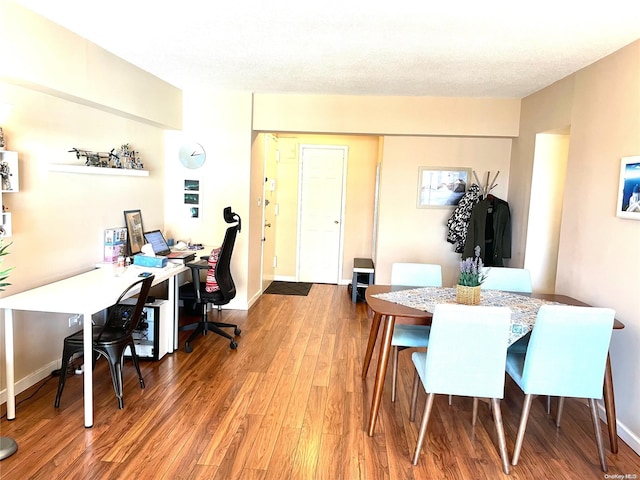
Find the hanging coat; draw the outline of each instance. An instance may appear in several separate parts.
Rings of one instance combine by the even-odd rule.
[[[447,236],[447,242],[456,244],[455,253],[463,253],[465,242],[467,234],[467,230],[473,207],[480,200],[480,187],[476,184],[472,184],[460,200],[447,222],[448,231]]]
[[[504,266],[503,258],[511,258],[511,235],[510,210],[507,202],[491,195],[482,200],[474,206],[470,217],[464,249],[463,258],[474,257],[474,249],[476,245],[480,245],[482,262],[487,266]]]

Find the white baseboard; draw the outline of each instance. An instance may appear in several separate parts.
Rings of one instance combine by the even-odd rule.
[[[618,418],[616,422],[617,426],[617,431],[619,439],[623,441],[639,455],[640,455],[640,437],[635,433],[629,429],[627,425],[621,422]],[[599,415],[600,419],[606,424],[606,412],[602,403],[598,401]],[[608,442],[608,435],[603,435],[603,442],[606,446]]]
[[[46,365],[38,370],[19,380],[15,385],[15,391],[16,395],[24,391],[44,379],[51,375],[52,371],[60,368],[61,361],[58,359]],[[0,403],[6,403],[7,399],[7,392],[5,387],[0,393]]]
[[[278,275],[274,276],[274,281],[281,281],[296,282],[296,277],[294,276],[289,276]]]

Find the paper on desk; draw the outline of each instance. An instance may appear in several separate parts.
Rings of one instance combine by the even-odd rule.
[[[155,257],[155,253],[151,244],[147,243],[148,244],[144,244],[141,248],[141,251],[144,256]]]

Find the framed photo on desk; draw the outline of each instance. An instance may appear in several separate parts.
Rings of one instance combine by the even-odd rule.
[[[140,253],[144,244],[145,244],[143,224],[140,210],[128,210],[124,212],[125,223],[128,233],[129,254],[134,255]]]

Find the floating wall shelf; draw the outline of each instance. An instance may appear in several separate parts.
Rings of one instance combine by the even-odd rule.
[[[62,164],[49,164],[48,169],[53,172],[74,173],[86,174],[105,175],[128,176],[149,176],[149,170],[126,169],[118,168],[97,167],[80,165]]]

